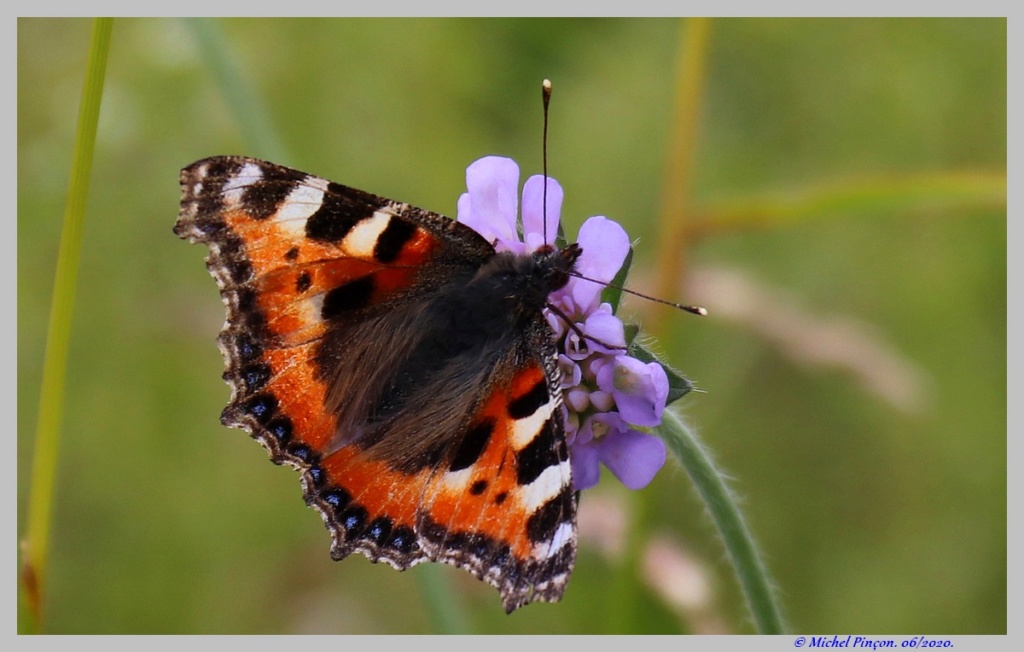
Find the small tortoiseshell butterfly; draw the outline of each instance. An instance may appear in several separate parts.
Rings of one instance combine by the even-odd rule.
[[[207,263],[227,307],[227,320],[219,339],[232,396],[220,419],[224,425],[245,429],[268,450],[272,461],[299,469],[306,502],[319,511],[333,536],[332,557],[339,561],[355,551],[403,570],[426,560],[458,566],[498,589],[507,613],[533,601],[559,601],[576,557],[576,502],[564,430],[558,353],[544,311],[550,293],[565,286],[582,249],[545,246],[530,254],[502,253],[470,227],[443,216],[270,163],[245,157],[217,157],[198,161],[181,171],[182,201],[175,234],[211,248]]]

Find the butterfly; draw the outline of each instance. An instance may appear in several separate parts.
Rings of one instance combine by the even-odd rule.
[[[254,158],[227,156],[199,160],[181,171],[182,206],[174,231],[180,238],[209,247],[208,266],[228,311],[219,339],[232,396],[220,419],[225,426],[245,429],[267,450],[272,461],[298,469],[306,502],[320,513],[333,538],[331,556],[337,561],[357,552],[402,571],[426,560],[454,565],[498,589],[506,613],[534,601],[556,602],[562,597],[577,554],[576,504],[563,421],[561,380],[554,334],[543,313],[550,294],[566,285],[582,249],[575,243],[560,249],[547,244],[526,255],[502,252],[475,230],[450,218]]]

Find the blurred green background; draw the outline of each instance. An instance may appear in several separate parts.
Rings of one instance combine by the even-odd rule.
[[[751,632],[753,627],[717,536],[686,475],[672,460],[650,487],[630,496],[608,483],[582,497],[580,558],[562,603],[532,605],[506,617],[495,590],[450,567],[397,572],[359,557],[334,564],[319,515],[303,506],[296,473],[268,464],[265,452],[241,431],[221,428],[217,418],[228,396],[215,340],[224,311],[203,262],[206,251],[174,237],[180,167],[216,154],[252,154],[451,216],[469,163],[488,153],[514,157],[528,174],[540,172],[540,81],[555,82],[549,145],[551,173],[567,191],[563,217],[569,237],[589,214],[619,220],[637,241],[632,288],[654,294],[661,200],[670,148],[690,159],[688,214],[672,218],[703,221],[675,246],[673,300],[705,304],[711,317],[671,314],[660,331],[660,350],[702,389],[676,404],[728,474],[760,544],[793,632],[1006,633],[1006,21],[1001,19],[722,19],[709,23],[695,141],[672,142],[680,55],[691,26],[681,20],[381,19],[181,21],[115,20],[92,180],[70,353],[46,605],[46,630],[57,633],[419,633],[434,628],[421,591],[423,573],[438,572],[469,631],[510,633]],[[23,536],[47,319],[91,21],[21,18],[18,28],[18,533]],[[250,134],[201,46],[203,33],[235,65],[236,81],[257,99],[248,110],[266,123]],[[629,299],[623,309],[643,320],[651,306]]]

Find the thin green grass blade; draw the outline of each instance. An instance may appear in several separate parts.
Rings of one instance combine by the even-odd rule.
[[[764,634],[782,634],[785,630],[780,609],[773,591],[771,582],[759,551],[734,497],[728,488],[723,475],[714,465],[710,457],[695,436],[675,414],[667,409],[663,415],[662,424],[655,431],[663,438],[672,454],[681,462],[704,501],[720,533],[759,633]]]
[[[707,18],[690,18],[682,21],[681,44],[674,85],[675,89],[665,165],[665,176],[660,200],[658,238],[657,279],[654,296],[672,299],[685,271],[688,243],[685,239],[689,212],[693,164],[696,157],[696,146],[699,129],[699,114],[703,99],[710,44],[711,21]],[[645,327],[645,331],[658,335],[662,334],[665,321],[670,313],[667,306],[655,305]]]
[[[255,91],[247,76],[243,74],[226,43],[219,24],[215,18],[189,18],[184,20],[196,40],[202,59],[207,63],[216,82],[238,123],[244,139],[255,150],[250,154],[278,162],[289,162],[287,150],[274,129],[269,110],[259,93]]]
[[[27,533],[22,542],[22,566],[19,595],[19,632],[42,632],[45,585],[59,441],[73,309],[89,185],[113,19],[97,18],[94,22],[73,153],[67,200],[55,274],[42,377],[27,518]]]
[[[783,194],[764,195],[720,202],[697,211],[687,226],[686,241],[714,234],[785,227],[807,221],[830,218],[840,214],[858,213],[868,215],[896,212],[909,213],[922,210],[1005,209],[1007,200],[1007,179],[1005,171],[957,170],[822,182]]]
[[[444,576],[442,567],[438,564],[429,563],[421,565],[413,570],[415,575],[431,626],[431,634],[467,634],[471,633],[469,621],[455,594]]]

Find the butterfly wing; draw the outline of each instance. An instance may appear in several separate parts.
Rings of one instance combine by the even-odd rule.
[[[433,559],[457,565],[499,589],[507,612],[533,601],[559,601],[574,563],[576,551],[576,504],[563,428],[562,403],[557,357],[546,323],[537,322],[498,367],[498,378],[478,407],[454,455],[431,473],[421,505],[418,528]]]
[[[248,430],[269,452],[272,460],[299,469],[306,501],[319,510],[333,536],[332,556],[338,560],[357,551],[401,570],[428,559],[453,564],[498,587],[508,611],[533,600],[558,600],[575,557],[575,509],[561,419],[560,386],[550,331],[541,316],[492,351],[467,352],[427,378],[402,361],[422,358],[424,324],[436,318],[438,293],[455,279],[472,277],[496,252],[473,230],[447,218],[270,163],[242,157],[218,157],[197,162],[182,171],[182,206],[175,233],[210,248],[207,265],[218,284],[229,315],[219,339],[232,396],[222,415],[223,424]]]

